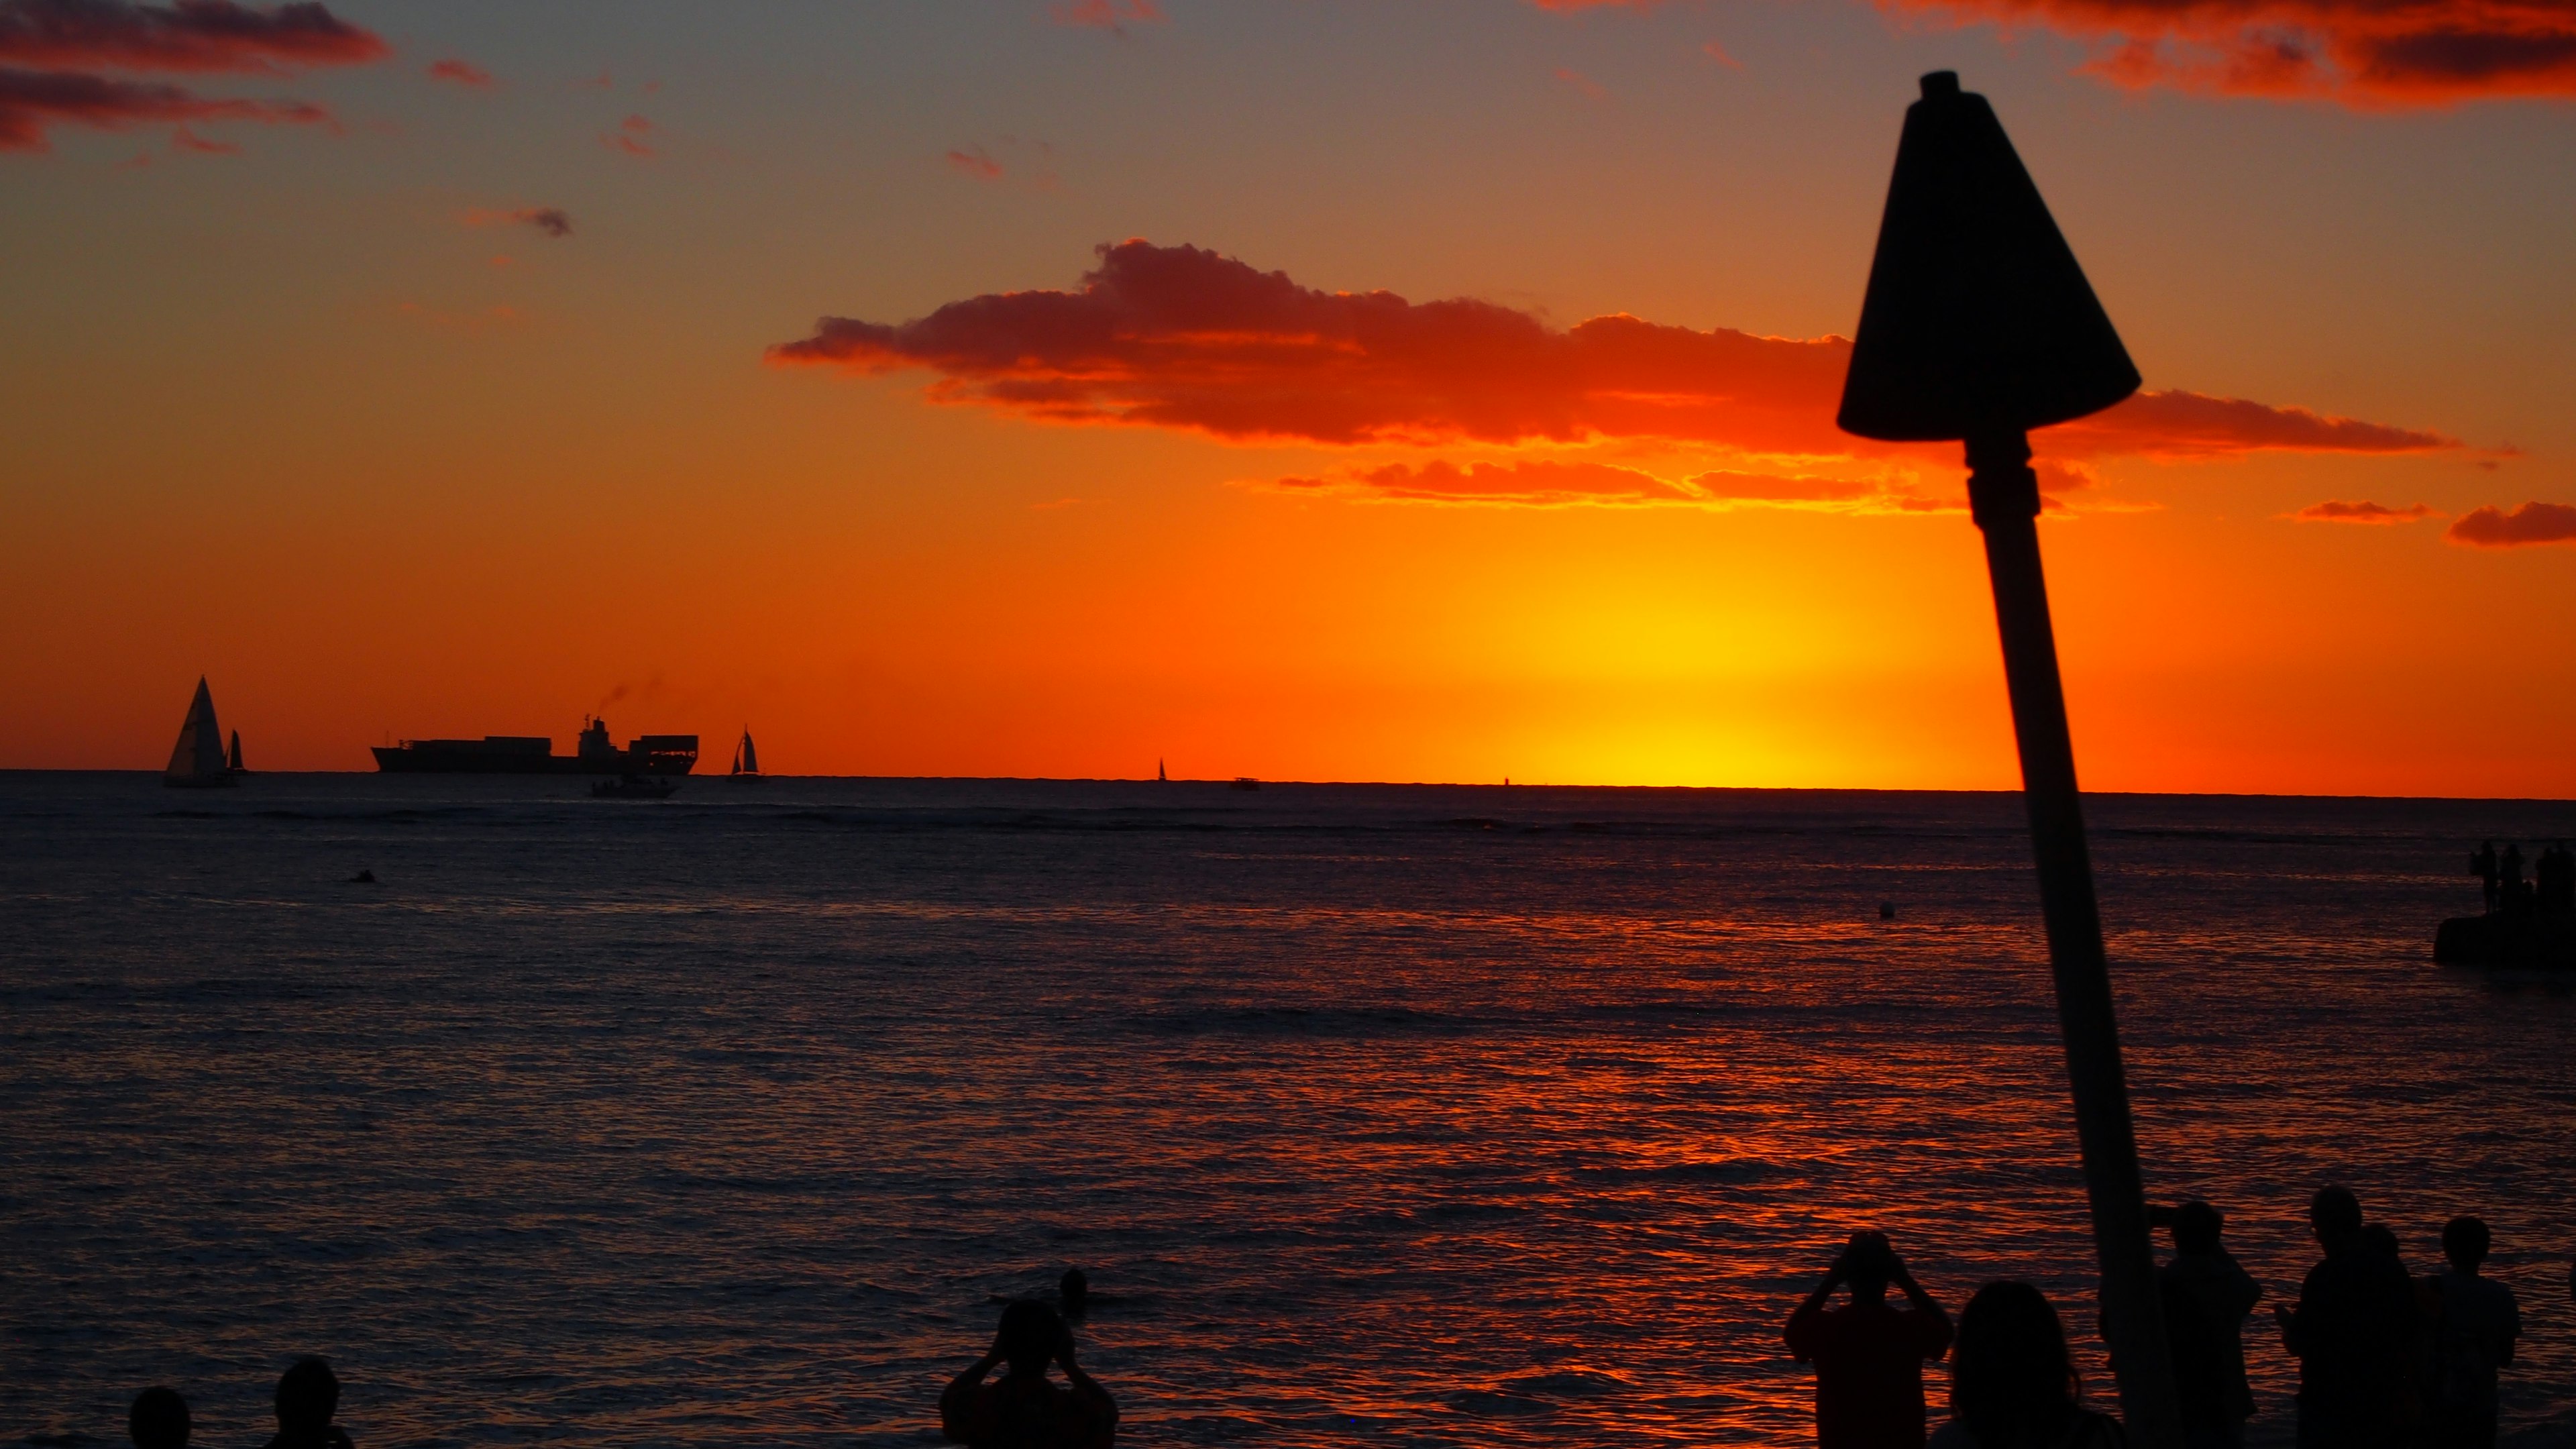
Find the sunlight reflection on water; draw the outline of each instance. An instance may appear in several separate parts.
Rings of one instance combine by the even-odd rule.
[[[2016,799],[1960,796],[771,781],[756,798],[699,780],[666,806],[593,803],[546,782],[256,776],[236,799],[175,807],[146,777],[0,777],[0,890],[10,926],[0,1028],[2,1432],[112,1435],[136,1386],[180,1384],[211,1440],[252,1434],[284,1354],[327,1351],[350,1384],[345,1415],[361,1443],[932,1443],[938,1385],[988,1340],[996,1302],[1081,1263],[1108,1297],[1086,1326],[1087,1361],[1123,1399],[1130,1442],[1792,1443],[1808,1436],[1807,1379],[1778,1349],[1777,1324],[1852,1225],[1881,1225],[1951,1303],[1990,1275],[2030,1276],[2059,1297],[2097,1384],[2081,1197]],[[2426,1269],[2444,1216],[2483,1212],[2529,1318],[2528,1358],[2508,1377],[2507,1427],[2563,1443],[2576,1410],[2568,1296],[2576,996],[2547,983],[2434,970],[2430,925],[2475,896],[2453,867],[2473,836],[2569,833],[2569,810],[2541,805],[2103,799],[2092,807],[2152,1191],[2219,1202],[2237,1252],[2277,1296],[2305,1269],[2304,1195],[2328,1177],[2353,1184]],[[2260,1444],[2286,1441],[2292,1365],[2252,1332]]]

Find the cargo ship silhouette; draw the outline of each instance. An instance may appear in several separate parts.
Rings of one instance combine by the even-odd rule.
[[[371,747],[380,771],[390,773],[551,774],[671,776],[691,774],[698,757],[698,735],[642,735],[622,749],[612,744],[604,718],[586,717],[573,755],[552,754],[551,737],[487,736],[480,739],[405,740],[395,745]]]

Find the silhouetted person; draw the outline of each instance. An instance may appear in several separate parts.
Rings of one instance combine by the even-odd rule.
[[[2163,1306],[2187,1449],[2240,1449],[2245,1423],[2256,1411],[2245,1368],[2241,1327],[2264,1291],[2222,1246],[2223,1218],[2209,1203],[2194,1201],[2168,1213],[2158,1209],[2154,1216],[2169,1227],[2176,1252],[2160,1269]]]
[[[2435,1443],[2443,1449],[2490,1449],[2497,1433],[2498,1371],[2512,1364],[2520,1327],[2518,1305],[2507,1286],[2482,1277],[2478,1270],[2491,1248],[2491,1233],[2482,1219],[2466,1216],[2452,1219],[2444,1228],[2441,1244],[2451,1267],[2431,1280],[2437,1305],[2432,1412]]]
[[[1056,1311],[1035,1300],[1021,1300],[1004,1309],[992,1349],[949,1384],[940,1399],[943,1435],[950,1441],[974,1449],[1109,1449],[1119,1413],[1109,1394],[1076,1365],[1073,1337]],[[1049,1362],[1062,1366],[1069,1385],[1060,1387],[1047,1380]],[[984,1382],[993,1368],[1007,1362],[1010,1372],[997,1383]]]
[[[2471,856],[2471,873],[2481,880],[2485,912],[2492,914],[2498,909],[2500,870],[2497,854],[2491,841],[2485,841]]]
[[[350,1437],[332,1422],[339,1403],[340,1385],[329,1365],[320,1357],[308,1356],[300,1359],[281,1376],[276,1389],[275,1410],[280,1430],[268,1443],[265,1449],[350,1449]]]
[[[2330,1186],[2314,1195],[2310,1210],[2311,1227],[2326,1256],[2306,1275],[2296,1307],[2275,1307],[2286,1349],[2301,1361],[2297,1442],[2301,1449],[2382,1449],[2405,1442],[2418,1418],[2412,1352],[2416,1336],[2416,1311],[2412,1286],[2392,1249],[2375,1245],[2365,1232],[2359,1201],[2347,1190]]]
[[[2517,844],[2509,842],[2502,855],[2500,865],[2500,892],[2503,910],[2509,915],[2527,914],[2528,901],[2523,873],[2523,857]]]
[[[174,1389],[156,1386],[145,1390],[135,1398],[129,1413],[129,1434],[136,1449],[185,1449],[191,1433],[191,1417],[184,1399]]]
[[[2571,853],[2564,843],[2556,843],[2542,851],[2535,869],[2536,885],[2536,907],[2539,913],[2557,916],[2576,915],[2576,853]]]
[[[1087,1277],[1079,1267],[1067,1269],[1059,1280],[1059,1296],[1064,1316],[1070,1319],[1080,1319],[1089,1305],[1090,1293]]]
[[[2052,1305],[2037,1288],[2024,1282],[2000,1281],[1985,1284],[1962,1311],[1952,1361],[1951,1418],[1930,1440],[1931,1449],[2123,1449],[2126,1436],[2116,1420],[2081,1408],[2081,1385],[2070,1358],[2061,1322]]]
[[[1953,1332],[1946,1313],[1912,1277],[1881,1232],[1855,1232],[1807,1299],[1791,1314],[1783,1334],[1794,1360],[1815,1364],[1818,1449],[1920,1449],[1926,1438],[1922,1364],[1941,1357]],[[1911,1307],[1902,1311],[1885,1302],[1889,1285],[1900,1288]],[[1849,1287],[1849,1302],[1838,1309],[1824,1307],[1839,1287]]]

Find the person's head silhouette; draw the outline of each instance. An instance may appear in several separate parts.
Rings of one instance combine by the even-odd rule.
[[[2039,1289],[2022,1281],[1993,1281],[1982,1287],[1961,1312],[1952,1360],[1952,1410],[1982,1449],[2017,1449],[2060,1442],[2077,1408],[2081,1384],[2073,1368],[2059,1316]]]
[[[325,1359],[309,1355],[296,1361],[281,1377],[276,1387],[275,1410],[281,1437],[300,1442],[317,1442],[328,1436],[340,1397],[340,1383]]]
[[[1068,1335],[1062,1318],[1048,1305],[1035,1300],[1019,1300],[1007,1306],[1002,1314],[996,1344],[1008,1365],[1011,1377],[1042,1376]]]
[[[157,1386],[145,1390],[134,1399],[129,1415],[129,1434],[136,1449],[185,1449],[191,1433],[191,1419],[185,1400],[172,1388]]]
[[[1856,1302],[1882,1301],[1897,1272],[1897,1258],[1887,1238],[1882,1232],[1863,1230],[1852,1235],[1842,1257],[1843,1276]]]
[[[2443,1229],[2442,1244],[2445,1256],[2452,1266],[2464,1273],[2474,1273],[2487,1257],[2492,1247],[2492,1238],[2489,1226],[2476,1216],[2459,1216],[2449,1221]]]
[[[2330,1186],[2319,1190],[2312,1197],[2309,1214],[2312,1230],[2317,1240],[2331,1251],[2358,1239],[2364,1220],[2362,1209],[2355,1195],[2345,1188]]]
[[[2222,1214],[2206,1202],[2194,1200],[2177,1209],[2172,1220],[2171,1235],[2177,1252],[2184,1255],[2201,1256],[2217,1253],[2220,1249],[2223,1226]]]

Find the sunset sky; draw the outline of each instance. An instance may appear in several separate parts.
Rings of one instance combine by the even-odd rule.
[[[2569,796],[2576,778],[2576,21],[2561,0],[2043,0],[1580,3],[1576,0],[1092,0],[724,5],[0,1],[0,767],[158,768],[201,672],[256,769],[360,769],[391,738],[496,733],[699,732],[718,759],[745,723],[786,773],[1202,777],[2005,788],[2017,783],[1991,611],[1956,448],[1864,445],[1831,425],[1903,110],[1934,68],[1991,97],[2147,381],[2140,399],[2034,439],[2053,504],[2042,526],[2083,780],[2090,789]]]

